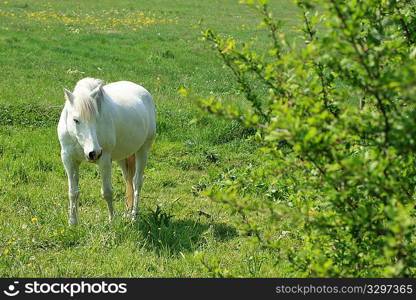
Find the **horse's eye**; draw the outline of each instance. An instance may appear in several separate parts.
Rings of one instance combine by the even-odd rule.
[[[79,124],[79,120],[75,119],[72,120],[77,124]]]

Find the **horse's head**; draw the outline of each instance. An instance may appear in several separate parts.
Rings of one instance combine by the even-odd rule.
[[[97,120],[99,116],[99,109],[104,93],[101,85],[92,90],[77,90],[72,93],[64,88],[65,99],[67,100],[67,118],[66,123],[69,134],[76,139],[83,150],[86,159],[90,162],[95,162],[101,157],[102,149],[97,138]]]

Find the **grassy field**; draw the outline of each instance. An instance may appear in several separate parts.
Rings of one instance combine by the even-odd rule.
[[[212,95],[236,102],[242,98],[234,87],[231,74],[224,69],[219,59],[200,38],[199,19],[204,26],[248,41],[258,37],[260,44],[265,41],[256,25],[260,21],[255,12],[233,0],[218,0],[92,1],[10,0],[0,2],[0,277],[39,277],[209,277],[218,275],[200,261],[245,277],[274,276],[296,276],[285,261],[279,261],[266,251],[255,247],[233,224],[233,216],[220,204],[210,200],[201,193],[210,183],[220,180],[223,173],[231,169],[259,163],[256,147],[246,139],[248,133],[237,124],[205,115],[190,102],[181,98],[177,92],[183,86],[201,97]],[[78,80],[86,76],[100,78],[106,81],[131,80],[144,86],[153,94],[157,108],[158,135],[150,156],[140,203],[141,215],[135,225],[120,217],[109,224],[105,201],[100,196],[100,182],[97,166],[88,164],[81,165],[80,184],[81,191],[80,226],[69,227],[67,217],[67,180],[60,158],[60,149],[56,133],[56,124],[64,102],[62,87],[72,89]],[[290,26],[296,23],[296,11],[290,0],[276,0],[271,2],[274,13]],[[120,215],[124,208],[124,184],[120,170],[114,166],[113,185],[116,210]]]

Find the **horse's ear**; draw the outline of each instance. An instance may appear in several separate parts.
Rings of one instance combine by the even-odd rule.
[[[103,86],[101,83],[98,87],[93,90],[90,94],[91,97],[98,101],[100,101],[102,98],[104,94]]]
[[[74,98],[73,94],[71,92],[64,88],[64,95],[66,100],[72,102],[73,102],[73,98]]]

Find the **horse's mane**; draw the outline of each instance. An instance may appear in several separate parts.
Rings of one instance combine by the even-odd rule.
[[[99,108],[98,104],[96,100],[90,96],[91,92],[99,86],[103,84],[103,80],[88,77],[78,81],[75,87],[73,92],[74,96],[74,108],[80,115],[84,119],[89,120],[99,114]]]

